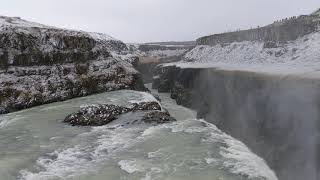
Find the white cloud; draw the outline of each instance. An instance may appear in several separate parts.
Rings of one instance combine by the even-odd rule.
[[[320,7],[320,0],[225,0],[30,0],[26,1],[22,0],[0,0],[0,14],[11,16],[19,16],[26,19],[31,20],[50,25],[90,31],[104,32],[124,41],[129,42],[161,41],[174,40],[193,40],[204,35],[242,28],[248,28],[267,24],[277,19],[302,14],[308,14]]]

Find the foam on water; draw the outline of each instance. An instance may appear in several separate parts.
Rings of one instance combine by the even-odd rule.
[[[91,141],[87,144],[81,144],[70,148],[59,150],[49,154],[45,157],[40,157],[37,161],[36,167],[37,165],[38,172],[33,172],[26,170],[21,170],[21,179],[31,180],[36,179],[66,178],[71,178],[76,176],[80,176],[84,174],[95,173],[99,170],[104,163],[106,161],[114,156],[116,152],[123,150],[129,147],[133,143],[135,142],[135,132],[140,128],[124,128],[118,127],[117,129],[113,130],[115,127],[104,126],[104,127],[93,128],[91,132],[81,134],[80,137],[84,139],[84,141],[92,139],[97,138],[95,141]]]
[[[222,160],[218,160],[210,157],[206,157],[205,160],[208,164],[220,162],[223,167],[230,169],[232,173],[243,175],[249,178],[256,178],[261,179],[276,180],[277,178],[274,172],[269,168],[264,160],[256,155],[244,144],[219,130],[215,125],[208,123],[203,120],[188,120],[172,124],[167,124],[160,126],[147,129],[144,133],[145,136],[150,135],[155,132],[161,128],[170,128],[173,133],[183,132],[192,134],[199,133],[204,133],[204,138],[202,138],[202,142],[207,143],[220,143],[226,145],[220,147],[220,154],[223,158]],[[155,156],[152,153],[151,156]]]
[[[154,96],[149,93],[145,92],[139,92],[140,98],[141,99],[135,100],[131,100],[128,102],[133,103],[149,102],[153,102],[151,101],[159,102]]]
[[[3,127],[7,126],[7,125],[9,121],[8,119],[1,117],[0,118],[0,128],[4,128]]]
[[[2,115],[4,116],[0,116],[0,128],[4,128],[9,125],[9,124],[19,120],[24,118],[23,117],[22,115],[12,115],[14,116],[10,115],[12,116]]]
[[[136,160],[122,160],[118,162],[119,165],[121,169],[125,171],[130,174],[134,173],[135,172],[141,172],[145,171],[145,168],[144,167],[140,165],[140,167]]]
[[[148,127],[144,126],[137,126],[128,128],[120,127],[110,127],[108,126],[93,128],[91,132],[78,135],[85,139],[92,139],[92,137],[97,137],[96,141],[84,145],[80,145],[63,150],[59,150],[38,159],[37,164],[38,172],[33,172],[26,170],[21,170],[21,179],[25,179],[29,180],[36,179],[65,178],[70,178],[92,173],[98,173],[105,164],[111,162],[115,162],[114,166],[117,166],[125,172],[130,174],[141,173],[141,179],[154,179],[157,177],[164,177],[164,174],[183,171],[187,171],[186,166],[190,170],[210,170],[207,165],[211,165],[216,168],[221,168],[234,174],[241,175],[250,179],[257,179],[276,180],[277,178],[271,169],[266,165],[265,161],[254,154],[242,143],[223,133],[213,125],[200,120],[193,119],[157,126]],[[203,148],[207,153],[203,154],[193,151],[191,144],[187,144],[182,148],[186,150],[188,156],[184,156],[184,152],[176,152],[178,144],[171,144],[169,139],[165,145],[170,144],[155,151],[140,148],[143,143],[155,141],[161,136],[167,137],[174,136],[186,136],[183,134],[188,134],[192,136],[197,136],[201,139],[198,148]],[[217,153],[205,148],[212,144],[220,144]],[[173,159],[175,163],[166,160]],[[147,154],[147,159],[142,155]],[[190,147],[190,152],[187,151]]]
[[[220,147],[220,154],[225,158],[222,166],[229,168],[233,173],[238,174],[245,175],[251,178],[264,178],[272,180],[276,180],[277,178],[274,172],[269,168],[264,160],[255,154],[244,144],[240,141],[237,140],[217,129],[217,127],[210,123],[206,123],[209,129],[213,129],[219,133],[215,133],[211,132],[211,136],[207,142],[212,142],[214,143],[223,140],[223,143],[227,143],[227,147]]]

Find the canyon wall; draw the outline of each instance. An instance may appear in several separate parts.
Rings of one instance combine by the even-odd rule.
[[[156,66],[163,63],[174,62],[180,61],[182,57],[184,54],[195,46],[195,42],[193,41],[190,41],[186,42],[160,42],[140,44],[131,45],[129,49],[139,56],[139,61],[136,67],[142,74],[144,82],[147,83],[152,83],[153,78],[153,72]]]
[[[293,76],[270,75],[259,73],[240,71],[230,71],[212,68],[181,68],[174,66],[159,66],[156,72],[157,75],[152,86],[162,92],[170,92],[172,97],[176,99],[177,103],[191,108],[197,110],[199,118],[203,118],[207,121],[217,125],[219,128],[244,142],[256,153],[265,159],[268,163],[276,172],[280,180],[299,180],[303,179],[314,180],[319,179],[319,156],[320,102],[320,81],[317,79],[301,78]]]

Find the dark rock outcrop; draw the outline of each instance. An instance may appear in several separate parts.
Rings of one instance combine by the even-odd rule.
[[[133,103],[130,108],[131,111],[139,111],[139,110],[141,111],[156,110],[160,111],[161,109],[161,107],[159,103],[157,102],[143,102],[141,103]]]
[[[146,123],[153,123],[160,124],[176,121],[176,119],[170,116],[171,115],[167,112],[154,111],[147,113],[143,116],[142,120]]]
[[[82,107],[79,111],[71,114],[67,116],[64,120],[64,122],[70,124],[74,126],[100,126],[105,125],[117,119],[119,115],[124,114],[129,112],[146,111],[146,115],[141,119],[145,122],[150,123],[164,123],[174,121],[174,117],[173,119],[168,112],[161,112],[161,107],[159,103],[155,102],[142,102],[140,103],[134,103],[127,107],[107,104],[90,105]]]
[[[92,105],[83,107],[77,112],[70,115],[65,118],[64,122],[70,124],[74,126],[101,126],[109,123],[114,120],[121,114],[126,113],[130,111],[130,109],[125,107],[113,105],[104,104],[100,104],[98,105]]]
[[[134,69],[133,65],[137,63],[137,57],[129,54],[127,46],[122,42],[100,33],[91,33],[61,29],[26,21],[19,18],[4,17],[0,16],[2,23],[0,29],[0,114],[11,112],[43,104],[109,91],[125,89],[138,90],[146,91],[140,73]]]

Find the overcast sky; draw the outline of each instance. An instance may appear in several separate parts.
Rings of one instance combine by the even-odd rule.
[[[269,24],[275,20],[296,15],[305,14],[309,14],[320,7],[320,0],[0,0],[0,14],[10,16],[19,16],[25,19],[59,27],[78,29],[95,32],[103,32],[126,42],[141,42],[164,41],[174,40],[176,41],[193,40],[204,35],[222,32],[241,28],[241,29],[253,27]]]

